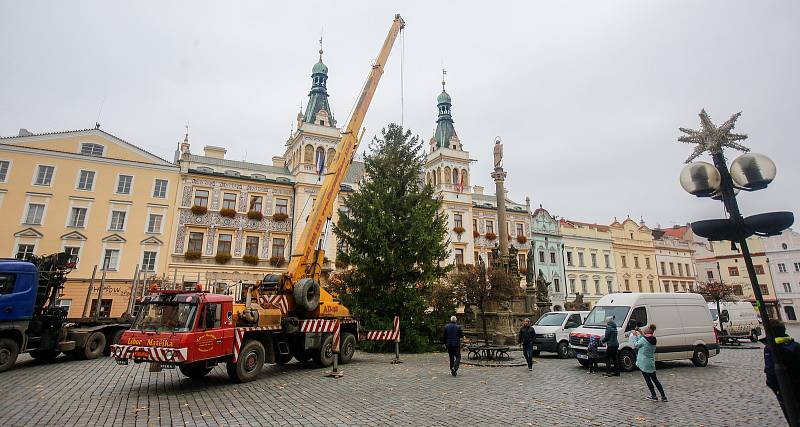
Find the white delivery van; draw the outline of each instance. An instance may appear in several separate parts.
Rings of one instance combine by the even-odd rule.
[[[538,356],[541,351],[556,353],[561,358],[568,358],[572,355],[569,346],[569,333],[576,328],[581,326],[589,313],[589,311],[557,311],[546,313],[539,318],[533,326],[535,331],[534,347],[533,348],[534,355]]]
[[[753,342],[757,342],[761,331],[761,324],[755,308],[753,305],[747,302],[720,302],[720,309],[721,313],[717,313],[717,304],[711,301],[708,306],[713,321],[714,321],[720,340],[724,342],[728,341],[732,342],[742,338],[746,338]]]
[[[657,339],[656,361],[689,359],[697,366],[707,366],[708,357],[720,354],[713,323],[706,302],[701,295],[690,293],[625,293],[607,294],[599,300],[586,319],[583,326],[570,333],[570,345],[581,365],[588,366],[586,350],[590,336],[594,335],[603,338],[605,331],[605,317],[614,316],[618,329],[618,339],[620,344],[618,359],[620,370],[631,371],[635,368],[635,350],[629,341],[630,332],[636,327],[643,327],[654,322],[657,327],[655,335]],[[598,350],[604,358],[605,344]]]

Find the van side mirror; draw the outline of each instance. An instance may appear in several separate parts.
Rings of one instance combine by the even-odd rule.
[[[723,310],[720,316],[720,320],[723,322],[729,322],[730,320],[729,313],[727,310]]]

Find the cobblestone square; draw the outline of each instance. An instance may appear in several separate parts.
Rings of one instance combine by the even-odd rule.
[[[72,361],[62,357],[54,364],[41,364],[23,355],[18,366],[0,376],[5,391],[0,397],[0,426],[46,425],[108,426],[113,425],[416,425],[556,425],[571,426],[660,425],[693,426],[743,425],[776,426],[785,425],[772,393],[763,384],[761,349],[725,349],[704,368],[693,367],[689,361],[664,363],[657,371],[671,401],[666,403],[645,401],[646,387],[640,374],[634,371],[612,379],[589,374],[573,360],[562,360],[549,356],[539,357],[532,373],[523,367],[494,368],[463,366],[455,378],[448,373],[446,353],[401,356],[404,364],[390,365],[391,355],[358,353],[353,363],[343,366],[344,377],[337,380],[323,377],[324,370],[292,363],[286,367],[268,366],[257,381],[244,384],[230,384],[223,367],[217,367],[206,379],[197,381],[185,378],[175,369],[151,375],[144,364],[119,367],[112,360]],[[521,357],[520,352],[512,352],[513,357]]]

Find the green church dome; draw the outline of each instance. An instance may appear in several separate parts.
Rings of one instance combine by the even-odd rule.
[[[449,94],[443,90],[441,94],[438,96],[437,101],[439,104],[444,103],[451,103],[451,98]]]
[[[328,68],[321,60],[313,66],[312,70],[312,74],[320,73],[325,74],[327,74],[328,70]]]

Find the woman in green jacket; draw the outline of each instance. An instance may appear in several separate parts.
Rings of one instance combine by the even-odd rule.
[[[637,350],[637,356],[636,363],[643,375],[651,395],[645,399],[653,401],[658,401],[655,391],[654,386],[658,389],[662,401],[667,402],[667,398],[661,384],[656,375],[655,362],[655,354],[657,339],[653,335],[656,329],[656,324],[651,324],[643,331],[633,330],[631,342]]]

